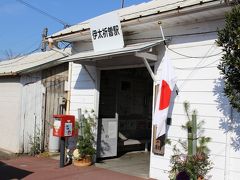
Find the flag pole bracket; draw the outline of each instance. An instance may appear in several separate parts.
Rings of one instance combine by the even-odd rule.
[[[155,74],[154,73],[151,68],[151,65],[150,67],[148,60],[147,62],[147,58],[143,57],[142,58],[142,59],[144,63],[144,64],[146,67],[148,71],[154,82],[156,82]]]
[[[158,60],[157,55],[151,53],[145,52],[136,52],[135,55],[137,57],[143,58],[153,61],[157,62],[156,61]]]

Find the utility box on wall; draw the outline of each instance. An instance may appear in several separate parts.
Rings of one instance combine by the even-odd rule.
[[[70,137],[75,135],[75,116],[71,115],[53,115],[54,120],[53,131],[53,136],[64,137]]]

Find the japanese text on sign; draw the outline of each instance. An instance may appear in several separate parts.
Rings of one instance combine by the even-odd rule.
[[[94,51],[104,51],[123,48],[124,46],[123,36],[121,27],[120,20],[117,13],[116,12],[112,12],[112,13],[105,14],[95,18],[90,21],[90,26],[92,42],[93,42]]]
[[[105,38],[115,36],[120,35],[119,28],[119,26],[118,25],[114,25],[116,26],[106,27],[101,29],[95,30],[92,31],[92,35],[94,40],[102,38]]]

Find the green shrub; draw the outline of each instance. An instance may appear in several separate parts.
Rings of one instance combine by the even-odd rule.
[[[203,131],[202,129],[202,125],[203,121],[197,124],[197,115],[196,110],[193,111],[191,115],[190,114],[189,110],[190,106],[189,103],[185,102],[184,105],[185,112],[187,116],[188,120],[186,124],[181,127],[186,131],[188,136],[187,141],[183,141],[180,139],[176,142],[178,143],[173,146],[173,153],[174,153],[171,157],[170,164],[171,162],[171,169],[169,173],[169,177],[171,180],[175,180],[179,173],[185,172],[184,173],[184,175],[189,177],[189,179],[195,180],[199,177],[205,177],[209,171],[212,167],[212,163],[209,158],[209,150],[206,144],[210,142],[210,138],[205,136],[199,137],[197,135],[197,130]],[[181,149],[180,151],[180,147],[176,145],[180,145]]]

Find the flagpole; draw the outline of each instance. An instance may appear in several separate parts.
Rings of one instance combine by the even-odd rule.
[[[166,40],[165,37],[162,27],[162,24],[161,26],[162,22],[160,21],[158,22],[160,29],[161,33],[164,43],[166,50],[167,50]],[[178,95],[179,90],[176,84],[176,94]]]
[[[166,46],[166,42],[165,39],[166,41],[165,37],[162,27],[161,23],[162,24],[160,21],[158,23],[160,27],[161,34],[164,42],[165,47]]]

